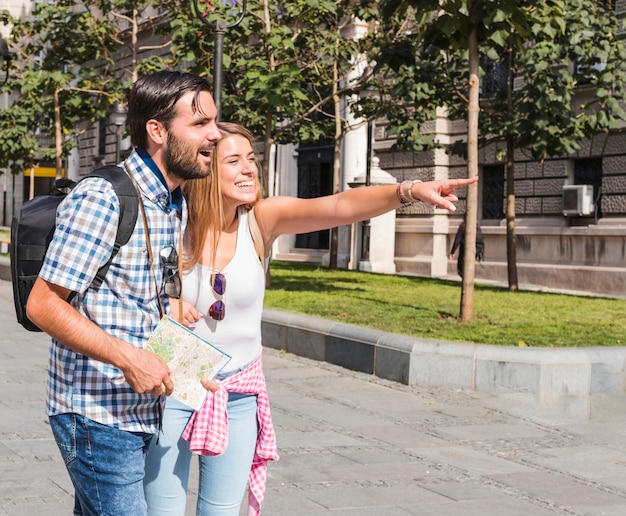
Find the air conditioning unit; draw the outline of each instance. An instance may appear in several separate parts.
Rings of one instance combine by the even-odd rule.
[[[563,215],[568,216],[577,216],[590,215],[594,214],[595,210],[592,185],[564,185],[563,188],[562,199]]]

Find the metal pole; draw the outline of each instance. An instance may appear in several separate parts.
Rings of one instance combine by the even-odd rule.
[[[199,0],[193,0],[193,9],[196,16],[201,22],[212,29],[215,33],[213,93],[213,95],[217,110],[217,121],[220,121],[222,110],[222,87],[223,65],[223,46],[224,36],[228,28],[233,28],[240,24],[247,12],[247,0],[242,0],[241,6],[235,19],[229,23],[225,20],[219,19],[214,23],[207,19],[207,12],[202,10],[199,5]],[[226,3],[233,7],[239,3],[231,0],[221,0],[222,3]]]
[[[227,28],[227,23],[223,20],[219,19],[215,25],[215,45],[214,64],[213,95],[217,110],[217,121],[221,121],[222,105],[222,89],[223,59],[223,46],[224,38]]]
[[[116,127],[116,152],[115,154],[116,158],[115,163],[116,165],[120,163],[121,159],[121,149],[122,131],[122,127]]]

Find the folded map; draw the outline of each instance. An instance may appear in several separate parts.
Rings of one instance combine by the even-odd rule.
[[[201,378],[206,377],[212,380],[223,368],[231,358],[204,339],[170,317],[164,316],[149,340],[147,348],[161,357],[169,366],[174,387],[171,397],[187,405],[196,410],[200,409],[208,391],[200,383]]]

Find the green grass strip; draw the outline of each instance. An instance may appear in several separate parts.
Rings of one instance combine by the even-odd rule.
[[[506,288],[476,284],[474,292],[474,320],[464,323],[459,321],[461,286],[459,282],[409,276],[380,274],[343,270],[333,271],[314,265],[290,262],[273,261],[270,270],[271,281],[265,297],[266,307],[395,333],[442,340],[513,346],[564,347],[621,346],[626,344],[626,300],[525,291],[509,292]]]

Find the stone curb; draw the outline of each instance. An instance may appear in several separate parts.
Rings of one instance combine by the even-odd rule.
[[[468,389],[494,394],[511,396],[533,406],[538,413],[578,418],[589,418],[596,405],[606,404],[608,398],[625,395],[626,347],[596,348],[515,348],[482,344],[458,343],[411,337],[339,323],[302,315],[265,308],[263,313],[262,332],[265,346],[313,359],[323,361],[407,385]]]

